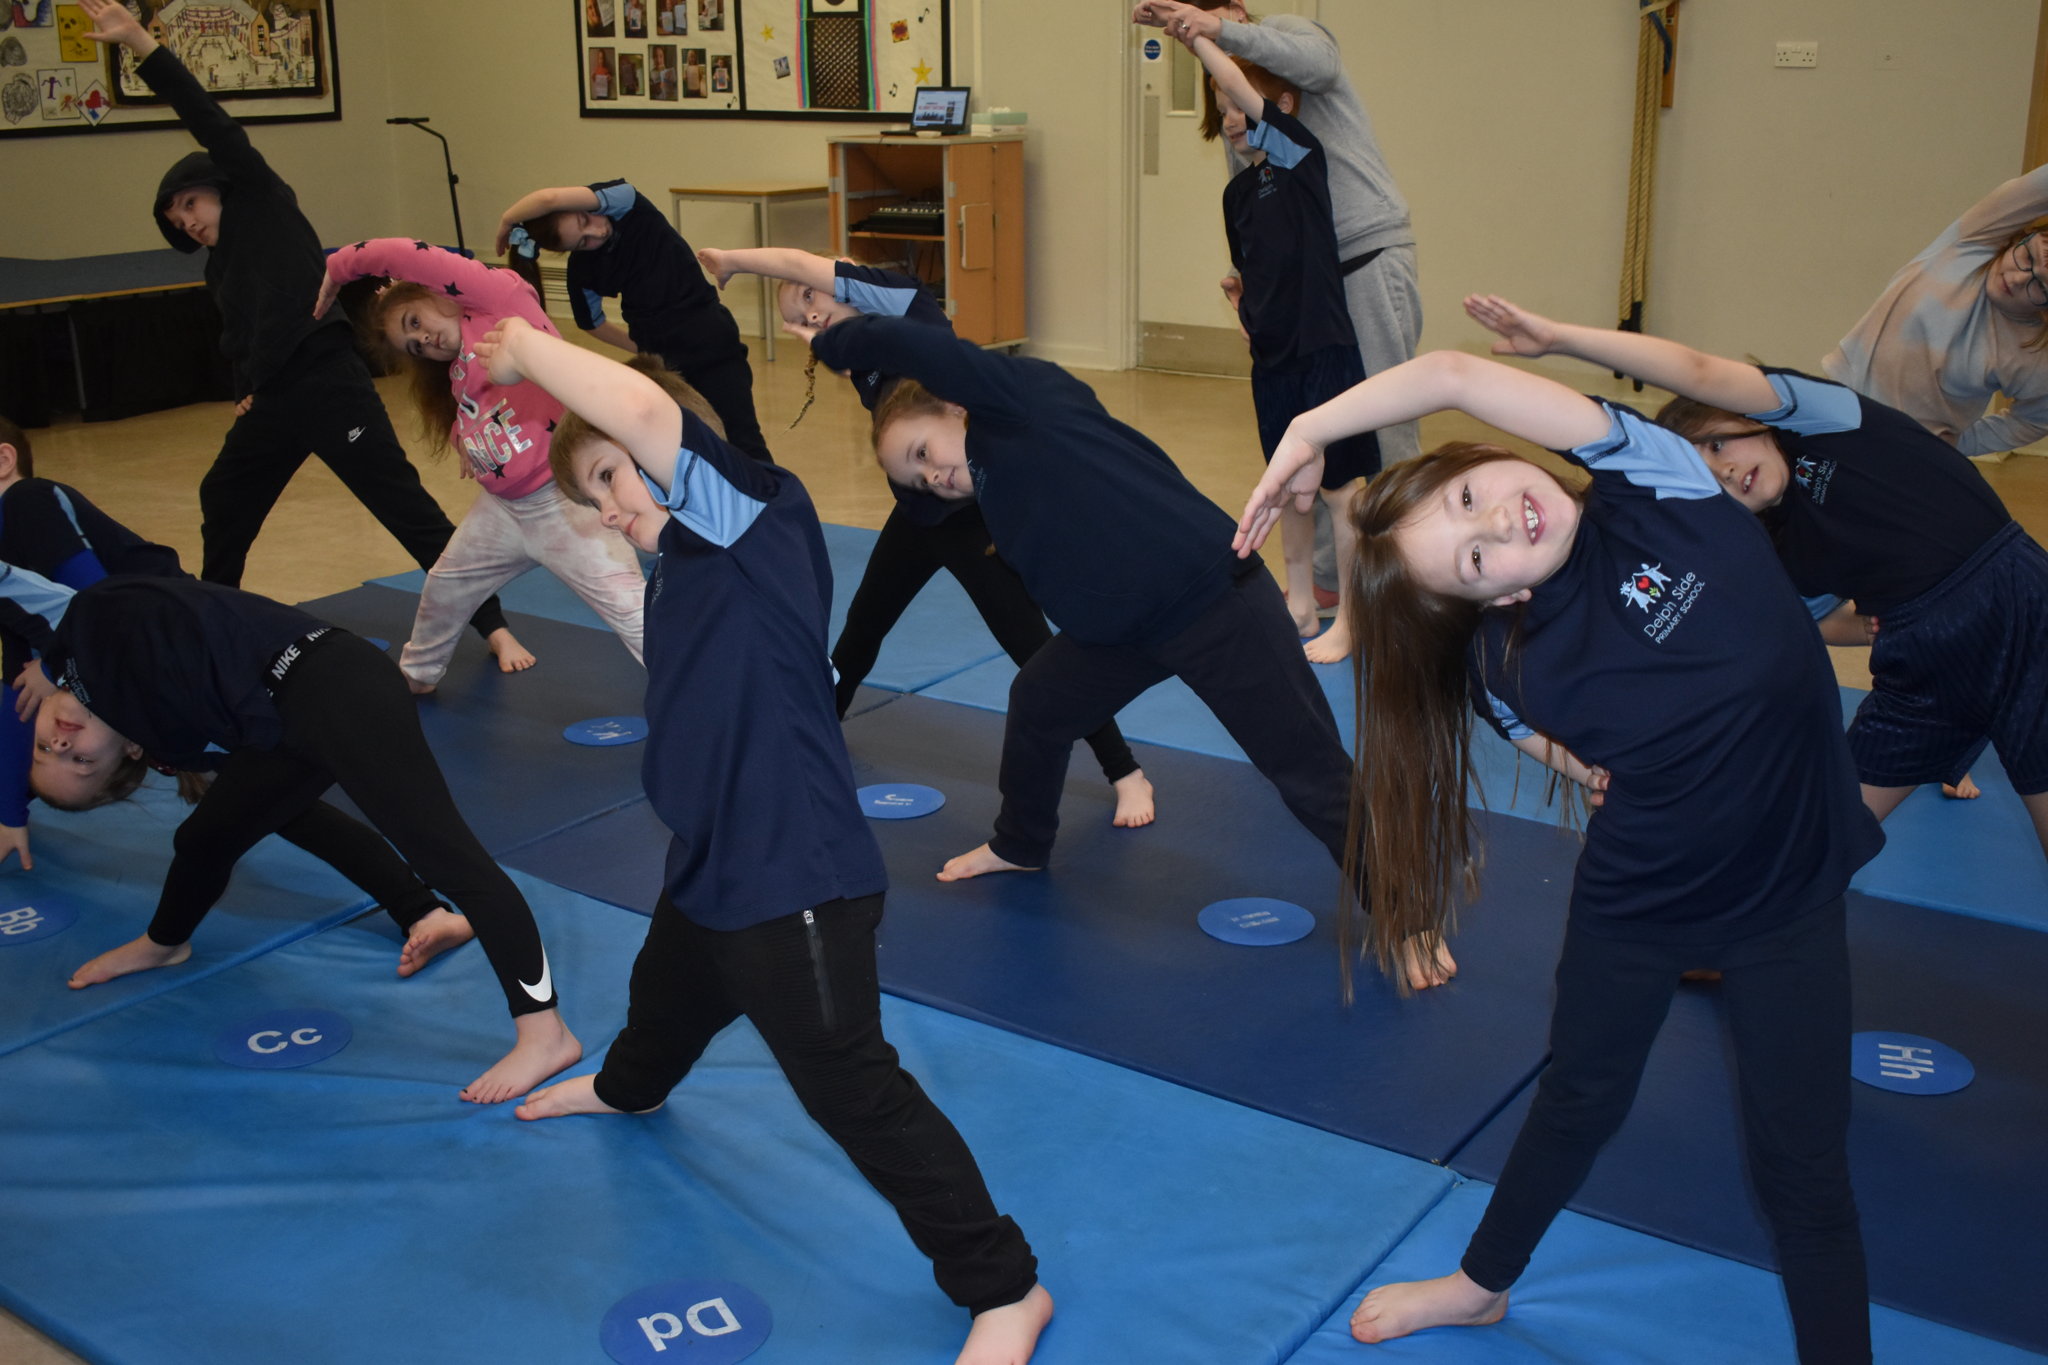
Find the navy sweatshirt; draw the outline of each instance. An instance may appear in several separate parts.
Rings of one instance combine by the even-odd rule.
[[[735,321],[705,276],[692,247],[658,209],[626,181],[616,180],[590,185],[599,198],[599,212],[613,221],[613,233],[596,249],[568,253],[567,276],[572,309],[578,326],[586,330],[605,322],[601,299],[619,296],[624,324],[639,350],[662,356],[678,372],[746,356]]]
[[[722,441],[693,414],[683,410],[682,444],[671,489],[646,480],[651,493],[671,511],[645,593],[648,742],[642,777],[651,805],[673,836],[666,862],[665,895],[691,921],[718,930],[737,930],[838,899],[878,894],[888,882],[879,848],[860,808],[836,708],[826,639],[831,603],[831,570],[815,508],[801,482],[788,471],[751,457]]]
[[[316,321],[311,309],[325,279],[325,258],[319,237],[297,204],[295,194],[251,144],[246,133],[166,47],[159,47],[135,68],[144,81],[172,107],[206,151],[182,158],[161,181],[154,209],[159,227],[169,244],[188,253],[200,248],[188,235],[167,223],[163,210],[176,191],[194,185],[212,185],[222,196],[219,235],[205,265],[205,281],[224,322],[220,348],[231,363],[237,396],[252,395],[287,368],[305,340],[318,332],[338,356],[351,346],[346,318],[337,310]]]
[[[1321,144],[1300,121],[1268,99],[1248,132],[1248,145],[1265,153],[1263,161],[1246,167],[1226,184],[1223,199],[1226,236],[1232,263],[1240,271],[1244,290],[1238,315],[1250,338],[1255,363],[1262,369],[1284,366],[1325,348],[1358,346],[1347,307],[1332,215],[1327,163]]]
[[[1834,899],[1884,842],[1877,823],[1861,801],[1828,656],[1756,518],[1725,494],[1690,443],[1622,406],[1604,403],[1613,417],[1608,436],[1566,454],[1594,475],[1567,562],[1520,609],[1488,609],[1473,648],[1479,713],[1510,739],[1538,732],[1613,775],[1604,804],[1590,816],[1572,893],[1571,914],[1591,933],[1676,943],[1718,941],[1763,932]]]
[[[919,380],[931,393],[968,409],[966,453],[977,500],[997,548],[1059,630],[1085,643],[1149,645],[1182,631],[1224,594],[1235,575],[1258,568],[1257,559],[1239,561],[1231,548],[1235,520],[1193,487],[1162,449],[1138,431],[1112,418],[1087,386],[1051,363],[986,351],[936,328],[894,318],[860,317],[834,324],[812,342],[821,363],[843,371],[874,369]]]
[[[1764,369],[1782,402],[1778,408],[1749,415],[1776,430],[1792,476],[1781,502],[1763,514],[1789,575],[1802,594],[1853,599],[1859,613],[1882,616],[1937,586],[2012,519],[1999,497],[1969,459],[1906,415],[1833,382],[1788,370]]]

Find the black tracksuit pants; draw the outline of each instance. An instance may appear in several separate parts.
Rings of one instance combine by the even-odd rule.
[[[273,692],[285,733],[275,750],[243,749],[227,755],[207,793],[174,835],[174,856],[147,936],[161,945],[184,943],[225,890],[235,862],[257,841],[304,818],[327,788],[339,785],[420,881],[468,917],[515,1016],[555,1006],[551,975],[537,928],[523,896],[461,818],[420,728],[416,703],[395,663],[365,641],[334,629],[309,644]],[[404,886],[388,863],[376,875],[380,886]],[[373,859],[369,845],[351,833],[355,858]]]
[[[1850,1108],[1850,985],[1843,901],[1839,899],[1773,930],[1717,945],[1649,943],[1598,936],[1571,922],[1557,971],[1550,1062],[1462,1266],[1480,1287],[1501,1292],[1516,1281],[1549,1224],[1580,1188],[1600,1148],[1624,1120],[1683,970],[1705,966],[1723,971],[1720,989],[1735,1050],[1751,1178],[1769,1220],[1802,1363],[1867,1363],[1871,1358],[1867,1283],[1858,1212],[1850,1185],[1846,1142]]]
[[[836,704],[843,719],[859,686],[874,666],[881,644],[919,592],[942,569],[951,573],[963,588],[997,642],[1020,668],[1054,636],[1018,574],[997,555],[980,509],[971,502],[935,525],[922,525],[898,505],[887,518],[854,595],[831,659],[837,673]],[[1140,768],[1113,718],[1084,736],[1109,782],[1115,782]]]
[[[306,338],[289,364],[257,392],[248,411],[236,418],[200,487],[203,544],[202,579],[239,587],[249,550],[266,518],[309,454],[319,457],[423,570],[432,568],[455,530],[405,455],[367,369],[341,328],[325,328]],[[474,612],[471,625],[484,637],[507,623],[495,595]]]
[[[894,1208],[915,1245],[933,1262],[935,1279],[951,1300],[975,1313],[1017,1302],[1036,1284],[1036,1260],[1014,1220],[997,1212],[972,1154],[955,1128],[909,1074],[882,1033],[875,949],[884,898],[880,895],[838,901],[730,932],[695,925],[664,896],[652,912],[649,933],[632,969],[628,1018],[594,1080],[595,1095],[606,1104],[632,1113],[661,1105],[717,1034],[743,1015],[755,1025],[805,1109]]]
[[[722,422],[728,443],[758,460],[772,461],[772,456],[758,422],[754,401],[752,375],[746,346],[736,341],[733,352],[708,361],[679,352],[663,353],[663,363],[701,393]]]
[[[1022,667],[1011,688],[1000,779],[1002,802],[990,848],[997,856],[1023,867],[1045,866],[1057,834],[1058,808],[1071,746],[1151,686],[1176,675],[1209,707],[1260,773],[1273,782],[1290,811],[1343,865],[1352,766],[1329,705],[1305,656],[1280,590],[1262,564],[1253,559],[1207,611],[1171,639],[1151,646],[1083,644],[1064,633],[1053,637]]]

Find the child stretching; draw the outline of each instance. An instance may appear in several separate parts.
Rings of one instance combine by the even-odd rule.
[[[97,42],[125,46],[133,56],[135,74],[168,103],[206,150],[179,160],[162,179],[153,210],[164,240],[182,253],[207,248],[206,283],[224,321],[220,346],[231,362],[238,395],[234,422],[200,488],[204,579],[236,587],[261,524],[309,453],[321,459],[421,568],[433,566],[455,529],[407,459],[369,374],[340,318],[323,325],[305,315],[300,299],[317,287],[324,260],[320,240],[288,187],[253,146],[244,131],[119,0],[81,0]],[[531,665],[494,596],[478,603],[470,622],[507,672]]]
[[[876,660],[883,640],[921,590],[941,568],[952,573],[997,641],[1019,668],[1052,637],[1043,615],[1014,569],[999,557],[977,503],[970,500],[948,500],[890,483],[895,500],[853,596],[830,659],[837,675],[835,702],[842,718]],[[950,320],[922,282],[910,275],[791,249],[700,250],[698,258],[722,289],[736,272],[779,278],[778,306],[787,327],[820,329],[862,314],[902,318],[951,331]],[[1116,797],[1113,825],[1140,828],[1155,819],[1154,792],[1113,719],[1085,737]],[[855,391],[870,412],[895,379],[876,370],[850,374]],[[808,376],[814,383],[817,360],[813,354]]]
[[[557,480],[638,548],[660,554],[648,585],[648,747],[644,769],[650,803],[673,833],[665,885],[631,976],[629,1018],[598,1072],[537,1091],[517,1112],[524,1118],[658,1109],[716,1035],[743,1015],[755,1024],[806,1109],[896,1211],[948,1296],[975,1315],[960,1365],[1024,1365],[1053,1309],[1021,1231],[994,1207],[973,1157],[952,1125],[904,1070],[881,1032],[874,943],[887,879],[879,850],[858,809],[849,761],[834,713],[825,644],[831,574],[813,504],[795,476],[726,445],[703,401],[666,375],[671,392],[644,375],[511,320],[478,351],[501,384],[530,379],[570,407],[553,452]]]
[[[559,1016],[544,948],[526,902],[461,819],[422,733],[414,707],[385,655],[361,639],[266,598],[183,577],[107,577],[73,596],[24,570],[8,569],[0,580],[14,627],[36,632],[58,689],[38,708],[31,780],[36,795],[59,809],[89,810],[132,794],[152,762],[185,771],[217,768],[217,776],[175,836],[175,853],[147,933],[86,963],[71,978],[75,989],[188,959],[191,933],[223,893],[236,861],[260,839],[302,817],[328,788],[338,784],[425,884],[440,889],[463,914],[436,907],[418,914],[401,955],[401,976],[473,936],[480,938],[515,1018],[516,1046],[461,1093],[472,1102],[497,1104],[579,1060],[580,1047]]]
[[[99,509],[74,487],[34,477],[32,448],[25,432],[0,415],[0,563],[25,569],[73,592],[114,573],[183,577],[175,550],[146,541]],[[0,715],[0,859],[12,852],[25,870],[33,868],[27,822],[36,709],[56,687],[38,662],[30,658],[33,639],[43,639],[42,627],[9,614],[0,615],[0,657],[17,693],[12,711]],[[440,905],[395,856],[380,836],[324,803],[278,829],[281,836],[331,864],[385,906],[405,929]]]
[[[510,580],[538,563],[560,578],[614,631],[637,660],[641,653],[641,572],[629,549],[604,534],[590,514],[562,497],[549,478],[547,448],[562,406],[541,389],[495,384],[472,357],[473,344],[504,317],[517,316],[553,333],[535,293],[518,275],[412,239],[377,239],[338,249],[330,257],[313,314],[324,315],[345,283],[367,275],[392,279],[370,308],[370,325],[406,364],[423,431],[443,450],[452,439],[461,450],[463,477],[476,479],[483,489],[429,575],[400,665],[415,693],[432,692],[448,667],[464,615]]]
[[[1210,709],[1303,825],[1344,863],[1350,768],[1331,710],[1301,649],[1279,590],[1260,562],[1231,555],[1228,515],[1194,489],[1158,445],[1108,415],[1088,387],[1048,362],[993,354],[929,326],[863,316],[812,334],[813,350],[828,368],[906,375],[874,413],[876,456],[891,480],[951,500],[976,498],[996,541],[1060,631],[1023,666],[1011,687],[1000,778],[1002,805],[991,841],[946,863],[941,881],[1045,866],[1058,827],[1058,806],[1071,746],[1153,684],[1178,675]],[[1419,957],[1409,977],[1416,986],[1439,984],[1455,967],[1437,940],[1433,967]]]
[[[1870,643],[1872,686],[1848,731],[1866,805],[1882,820],[1920,783],[1945,781],[1960,770],[1990,737],[2048,852],[2048,555],[2010,516],[1996,493],[1969,459],[1908,416],[1828,381],[1711,356],[1656,337],[1560,324],[1490,297],[1468,300],[1468,311],[1504,338],[1495,349],[1527,355],[1567,354],[1614,368],[1679,395],[1658,418],[1693,443],[1731,496],[1761,518],[1800,593],[1851,599],[1830,621],[1834,643]],[[1882,623],[1873,637],[1855,613]]]
[[[1321,448],[1335,438],[1451,408],[1588,466],[1593,486],[1582,497],[1500,447],[1455,444],[1380,475],[1353,509],[1359,543],[1352,603],[1360,694],[1353,860],[1370,859],[1369,938],[1383,966],[1411,934],[1441,930],[1475,880],[1466,792],[1472,708],[1575,780],[1603,791],[1575,875],[1550,1037],[1552,1057],[1485,1216],[1455,1274],[1372,1290],[1351,1318],[1358,1340],[1380,1342],[1432,1326],[1497,1322],[1542,1233],[1579,1187],[1600,1147],[1622,1122],[1683,968],[1718,966],[1737,1057],[1752,1179],[1771,1222],[1801,1361],[1869,1361],[1868,1307],[1859,1224],[1848,1176],[1849,986],[1842,897],[1852,872],[1880,848],[1883,836],[1857,797],[1828,659],[1764,535],[1684,440],[1631,412],[1486,360],[1442,351],[1392,369],[1296,419],[1239,522],[1239,553],[1251,554],[1289,501],[1303,506],[1317,491]]]
[[[540,291],[535,253],[541,249],[568,253],[567,271],[570,302],[577,325],[600,340],[627,351],[653,353],[707,399],[719,415],[732,444],[761,460],[772,458],[757,423],[747,346],[741,341],[736,322],[697,267],[691,247],[663,213],[624,180],[589,185],[538,189],[520,198],[501,215],[495,248]],[[602,300],[619,297],[624,326],[606,319]]]
[[[1322,145],[1297,118],[1300,90],[1243,59],[1229,57],[1209,38],[1185,33],[1182,38],[1209,71],[1224,134],[1233,153],[1250,163],[1227,184],[1223,197],[1226,236],[1239,283],[1238,316],[1253,351],[1252,391],[1263,453],[1269,461],[1291,418],[1337,395],[1366,377],[1347,308]],[[1310,661],[1325,663],[1347,658],[1352,644],[1341,592],[1349,581],[1352,540],[1347,509],[1362,480],[1380,468],[1377,437],[1369,431],[1333,442],[1324,460],[1322,498],[1329,509],[1340,587],[1338,619],[1321,638],[1313,591],[1314,517],[1289,508],[1282,518],[1287,598]]]

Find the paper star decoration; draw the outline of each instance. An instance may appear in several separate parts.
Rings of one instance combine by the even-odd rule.
[[[763,27],[762,36],[763,41],[772,41],[775,35],[773,25]]]
[[[919,84],[929,84],[932,73],[931,69],[927,63],[921,61],[912,68],[913,73],[916,77]]]

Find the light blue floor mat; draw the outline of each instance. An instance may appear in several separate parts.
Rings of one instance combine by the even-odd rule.
[[[1363,1365],[1369,1361],[1438,1363],[1449,1365],[1789,1365],[1796,1357],[1778,1277],[1768,1272],[1569,1212],[1562,1215],[1539,1246],[1502,1322],[1485,1328],[1438,1328],[1370,1347],[1355,1342],[1348,1331],[1351,1313],[1367,1290],[1387,1283],[1439,1276],[1453,1272],[1493,1190],[1490,1185],[1461,1182],[1342,1304],[1289,1365]],[[2037,1365],[2043,1356],[1876,1306],[1871,1313],[1877,1365]]]

